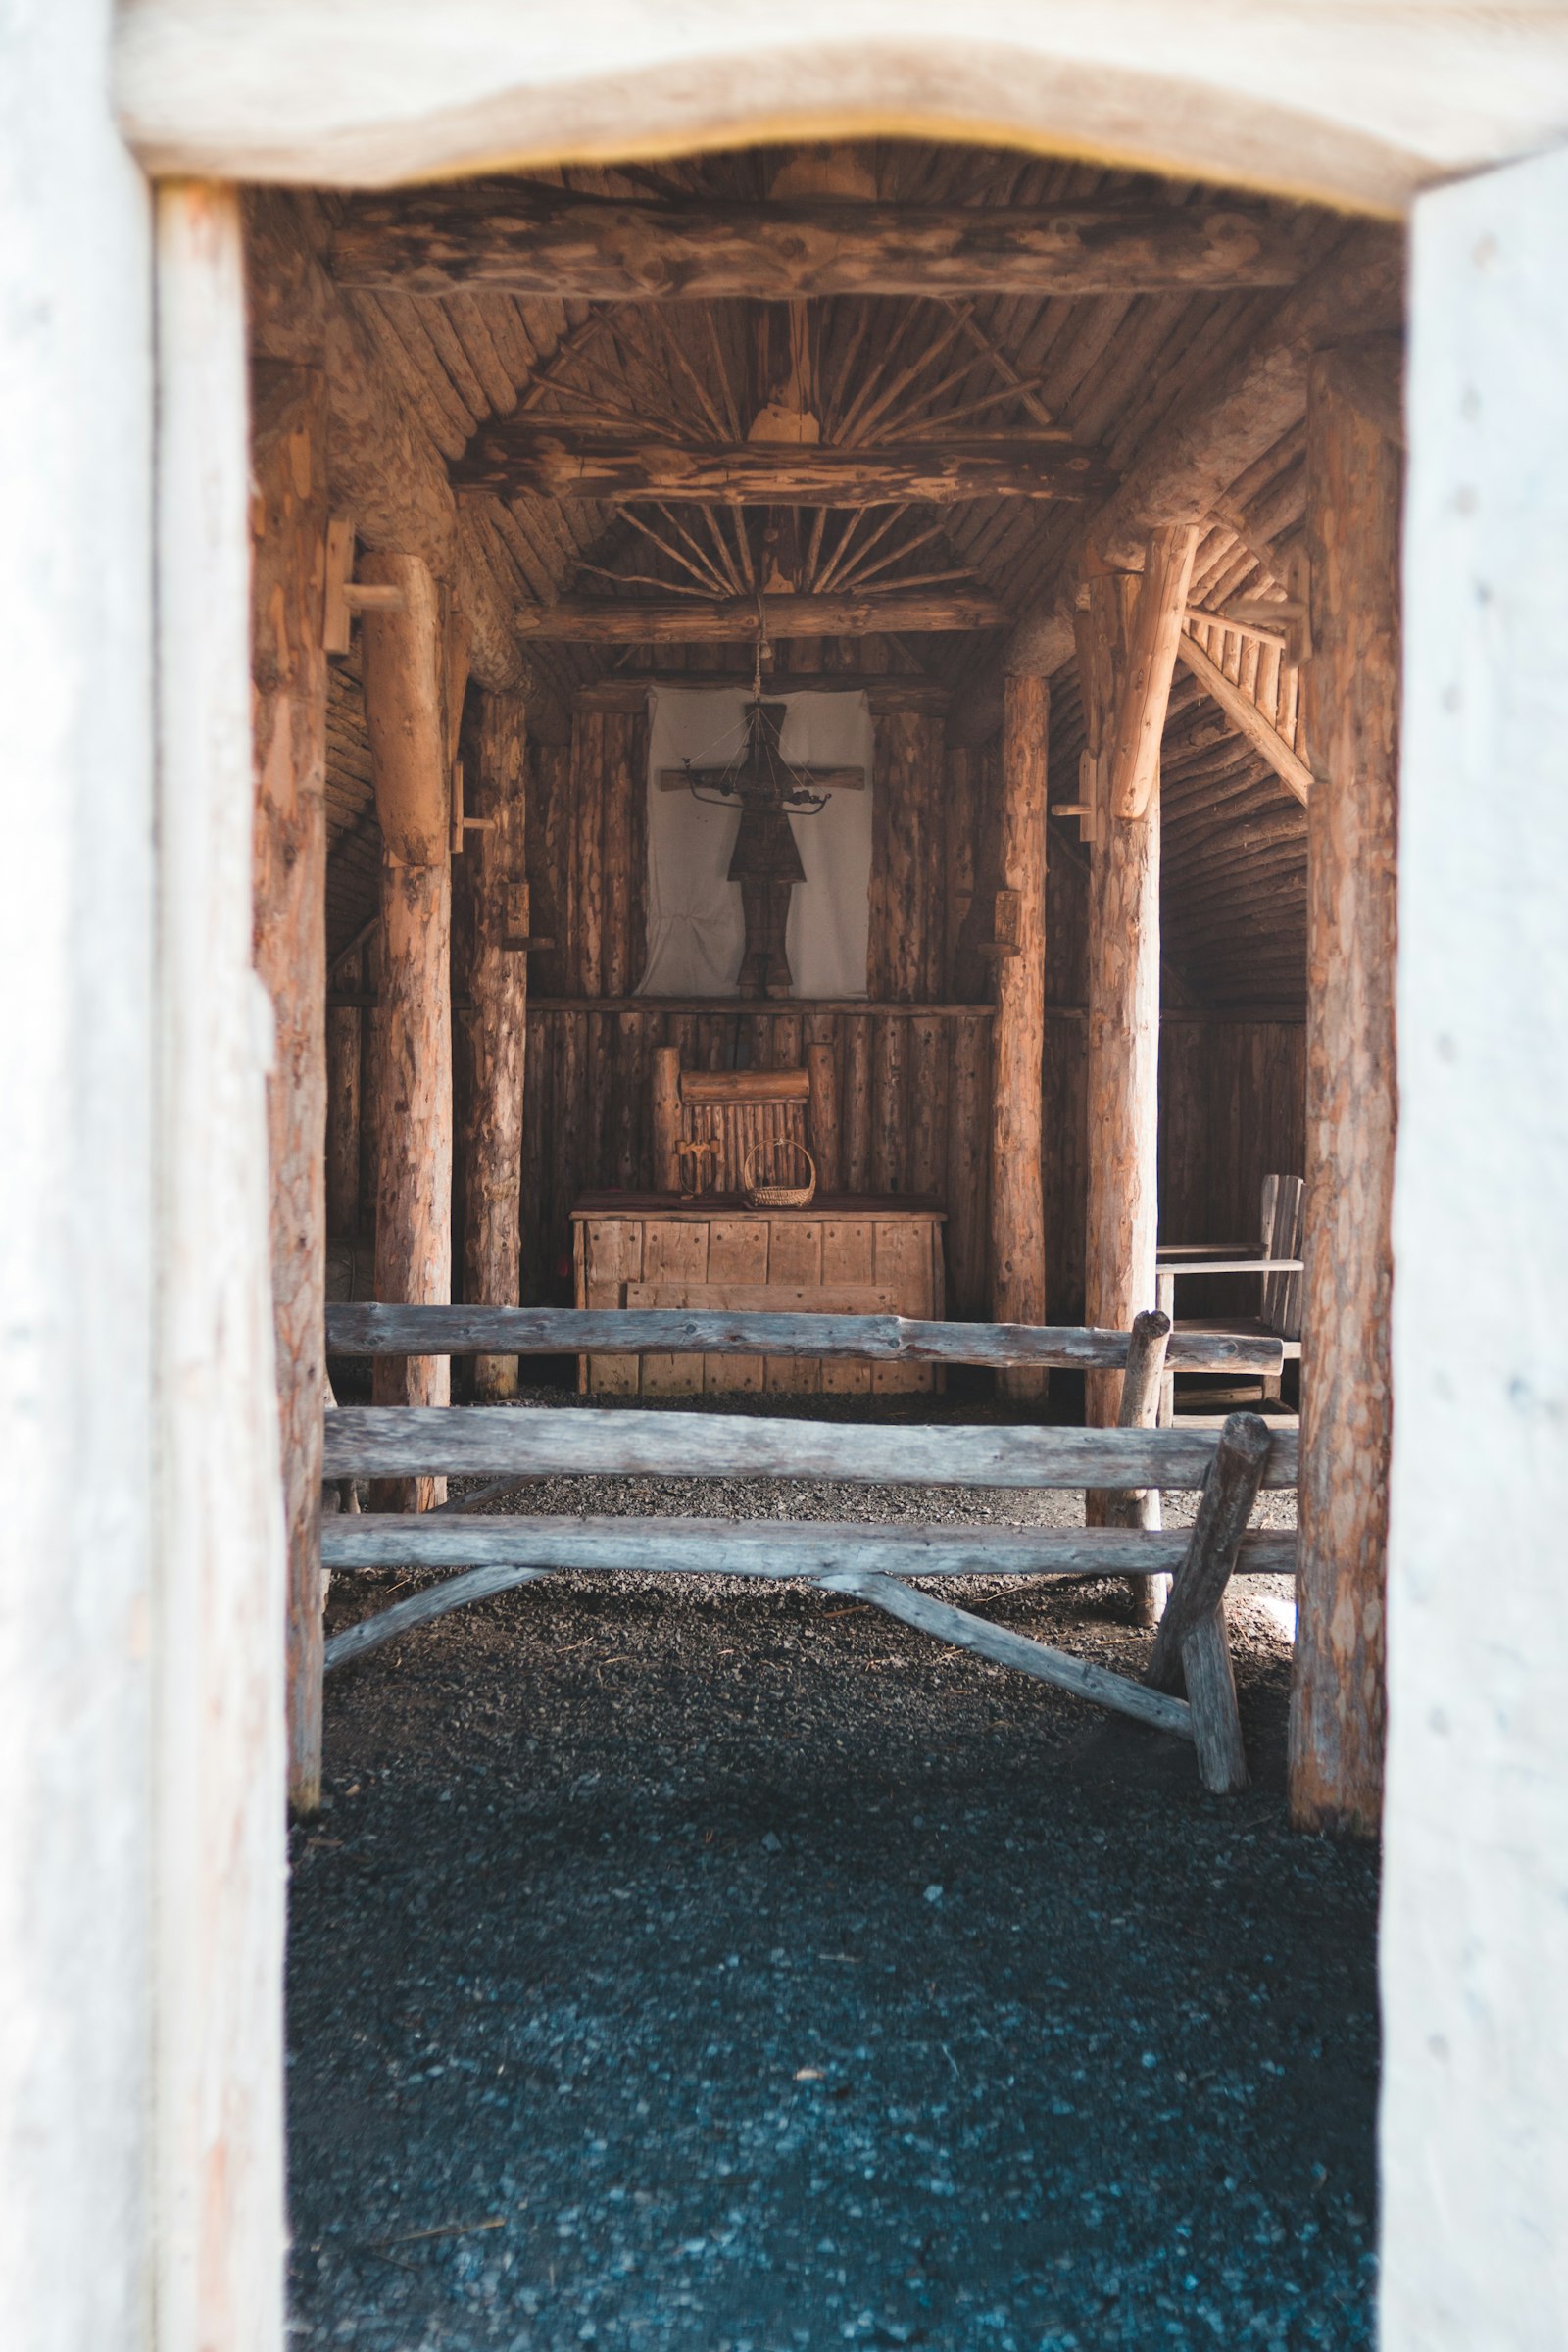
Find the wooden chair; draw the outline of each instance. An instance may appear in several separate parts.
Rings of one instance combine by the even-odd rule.
[[[1182,1332],[1278,1338],[1283,1344],[1285,1360],[1299,1360],[1300,1345],[1304,1179],[1270,1173],[1261,1180],[1259,1242],[1256,1246],[1197,1243],[1159,1247],[1156,1263],[1158,1304]],[[1255,1275],[1260,1279],[1258,1313],[1214,1317],[1175,1316],[1175,1287],[1178,1279],[1196,1276]],[[1263,1377],[1262,1398],[1277,1399],[1282,1390],[1279,1374]],[[1167,1407],[1173,1406],[1173,1395],[1167,1395]]]
[[[838,1102],[835,1056],[830,1046],[808,1046],[804,1066],[790,1069],[707,1071],[681,1068],[678,1048],[661,1047],[655,1054],[651,1091],[655,1189],[667,1194],[737,1194],[743,1189],[748,1155],[757,1152],[764,1181],[794,1181],[774,1176],[773,1168],[794,1158],[776,1149],[787,1141],[805,1144],[814,1159],[819,1192],[835,1192],[839,1181]]]

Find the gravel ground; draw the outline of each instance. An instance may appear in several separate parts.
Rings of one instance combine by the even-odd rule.
[[[294,2341],[391,2352],[601,2346],[608,2352],[819,2352],[842,2345],[1036,2352],[1105,2346],[1356,2346],[1372,2341],[1376,1857],[1285,1834],[1282,1805],[1287,1673],[1282,1588],[1250,1583],[1231,1619],[1253,1789],[1229,1801],[1200,1791],[1191,1750],[805,1587],[565,1576],[453,1615],[330,1679],[324,1814],[294,1832],[290,1993]],[[559,1481],[511,1508],[1038,1520],[1082,1515],[1073,1496],[857,1489]],[[971,1580],[951,1595],[1107,1665],[1135,1671],[1149,1639],[1130,1628],[1119,1587]],[[336,1586],[333,1629],[388,1602],[391,1579]],[[1291,1497],[1268,1497],[1261,1518],[1288,1525]]]

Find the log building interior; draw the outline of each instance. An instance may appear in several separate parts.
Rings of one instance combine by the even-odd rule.
[[[272,1108],[277,1312],[292,1547],[300,1560],[319,1494],[318,1292],[399,1303],[673,1305],[777,1291],[858,1310],[1123,1329],[1156,1298],[1155,1248],[1256,1239],[1263,1178],[1303,1177],[1319,1234],[1392,1131],[1392,769],[1362,790],[1378,717],[1354,698],[1395,678],[1402,247],[1396,230],[1307,206],[975,146],[882,142],[733,151],[370,195],[260,190],[248,202],[255,469],[258,961],[279,1013]],[[1306,1286],[1303,1380],[1340,1413],[1302,1431],[1302,1529],[1314,1479],[1343,1505],[1301,1622],[1334,1737],[1300,1731],[1298,1819],[1363,1826],[1375,1801],[1377,1724],[1348,1732],[1373,1632],[1335,1598],[1375,1579],[1387,1409],[1377,1368],[1387,1240],[1373,1216]],[[686,1077],[775,1074],[776,1101],[753,1111],[771,1180],[792,1182],[786,1136],[809,1136],[818,1196],[776,1221],[735,1200],[747,1141]],[[830,1367],[604,1358],[596,1389],[834,1386]],[[445,1401],[446,1360],[378,1358],[378,1402]],[[739,773],[784,776],[798,813],[761,820],[746,866]],[[307,1799],[319,1731],[296,1675],[295,1795]],[[1212,1278],[1204,1313],[1255,1313],[1256,1282]],[[476,1359],[477,1398],[515,1393],[516,1358]],[[315,1586],[295,1570],[296,1649]]]

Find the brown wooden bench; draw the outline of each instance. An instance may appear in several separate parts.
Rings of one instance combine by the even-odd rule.
[[[838,1479],[861,1484],[1107,1490],[1130,1500],[1118,1526],[1056,1528],[464,1514],[462,1502],[426,1513],[329,1515],[323,1523],[322,1565],[336,1573],[394,1566],[462,1571],[332,1638],[325,1651],[330,1670],[462,1604],[571,1569],[799,1579],[859,1598],[923,1631],[1195,1743],[1202,1785],[1222,1793],[1246,1786],[1246,1767],[1222,1607],[1232,1572],[1292,1573],[1295,1535],[1246,1532],[1258,1489],[1295,1487],[1298,1440],[1250,1414],[1233,1415],[1221,1432],[1152,1428],[1164,1369],[1268,1373],[1281,1363],[1277,1340],[1171,1333],[1164,1314],[1141,1315],[1131,1333],[841,1316],[340,1305],[327,1309],[328,1354],[556,1354],[601,1347],[628,1352],[685,1349],[1123,1371],[1122,1424],[1112,1430],[1003,1425],[848,1423],[619,1407],[348,1407],[326,1415],[325,1478],[482,1475],[505,1487],[554,1475]],[[918,1591],[906,1581],[979,1575],[1175,1576],[1144,1681],[1113,1674]],[[1178,1489],[1202,1491],[1194,1529],[1165,1531],[1142,1498]]]

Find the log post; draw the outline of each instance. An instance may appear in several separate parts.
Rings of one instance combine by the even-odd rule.
[[[375,1296],[388,1303],[437,1303],[450,1301],[453,1108],[450,967],[451,885],[444,637],[439,593],[425,565],[416,557],[378,553],[361,560],[361,577],[402,589],[400,610],[367,612],[362,622],[362,666],[373,783],[383,838],[381,959],[377,1023]],[[374,1401],[387,1404],[446,1404],[450,1399],[449,1358],[377,1359],[371,1379]],[[372,1489],[373,1508],[428,1509],[444,1497],[444,1478],[378,1480]]]
[[[1153,1428],[1158,1422],[1167,1348],[1171,1332],[1171,1318],[1163,1310],[1140,1310],[1131,1322],[1127,1368],[1122,1377],[1115,1425],[1122,1428]],[[1086,1524],[1158,1529],[1162,1523],[1162,1496],[1157,1487],[1140,1490],[1086,1490]],[[1157,1575],[1126,1580],[1134,1622],[1152,1627],[1160,1623],[1169,1593],[1169,1577]]]
[[[1012,895],[1010,954],[999,956],[994,1050],[991,1214],[991,1281],[993,1320],[1031,1323],[1044,1322],[1046,1288],[1043,1173],[1043,1079],[1048,765],[1050,688],[1043,675],[1009,674],[1005,680],[999,821],[999,891]],[[1043,1398],[1048,1375],[1028,1368],[999,1374],[1000,1393],[1017,1398]]]
[[[276,1046],[268,1098],[273,1319],[288,1560],[287,1638],[288,1786],[291,1802],[309,1812],[319,1802],[323,1629],[320,1544],[325,1279],[325,827],[326,670],[323,637],[326,512],[325,377],[316,368],[262,362],[253,369],[252,627],[253,731],[255,768],[253,915],[255,964],[273,1005]]]
[[[1198,523],[1183,522],[1155,528],[1146,545],[1144,569],[1127,632],[1125,667],[1118,694],[1108,804],[1117,819],[1140,819],[1157,792],[1161,741],[1200,531]]]
[[[1152,538],[1143,579],[1105,574],[1091,578],[1075,622],[1086,736],[1080,799],[1091,810],[1087,1048],[1088,1150],[1085,1247],[1085,1319],[1089,1324],[1124,1330],[1155,1298],[1159,988],[1159,748],[1197,536],[1196,526],[1179,526]],[[1118,1417],[1116,1377],[1091,1373],[1086,1381],[1086,1423],[1109,1427]],[[1162,1597],[1152,1579],[1128,1588],[1138,1622],[1156,1623]],[[1102,1524],[1101,1497],[1089,1497],[1088,1523]]]
[[[1328,352],[1313,360],[1308,373],[1306,547],[1309,562],[1311,653],[1303,682],[1312,782],[1308,815],[1307,1151],[1298,1616],[1290,1721],[1290,1812],[1297,1828],[1375,1836],[1381,1817],[1384,1735],[1385,1582],[1393,1396],[1390,1356],[1392,1183],[1396,1113],[1395,1004],[1396,873],[1400,660],[1400,454]]]
[[[465,1055],[464,1122],[463,1298],[467,1304],[514,1305],[520,1301],[522,1122],[526,1042],[527,957],[512,934],[510,906],[525,871],[525,804],[526,706],[518,694],[483,694],[464,777],[469,823],[455,882],[456,991],[466,1003],[454,1027]],[[517,1358],[486,1354],[473,1360],[474,1398],[492,1402],[517,1394]]]

